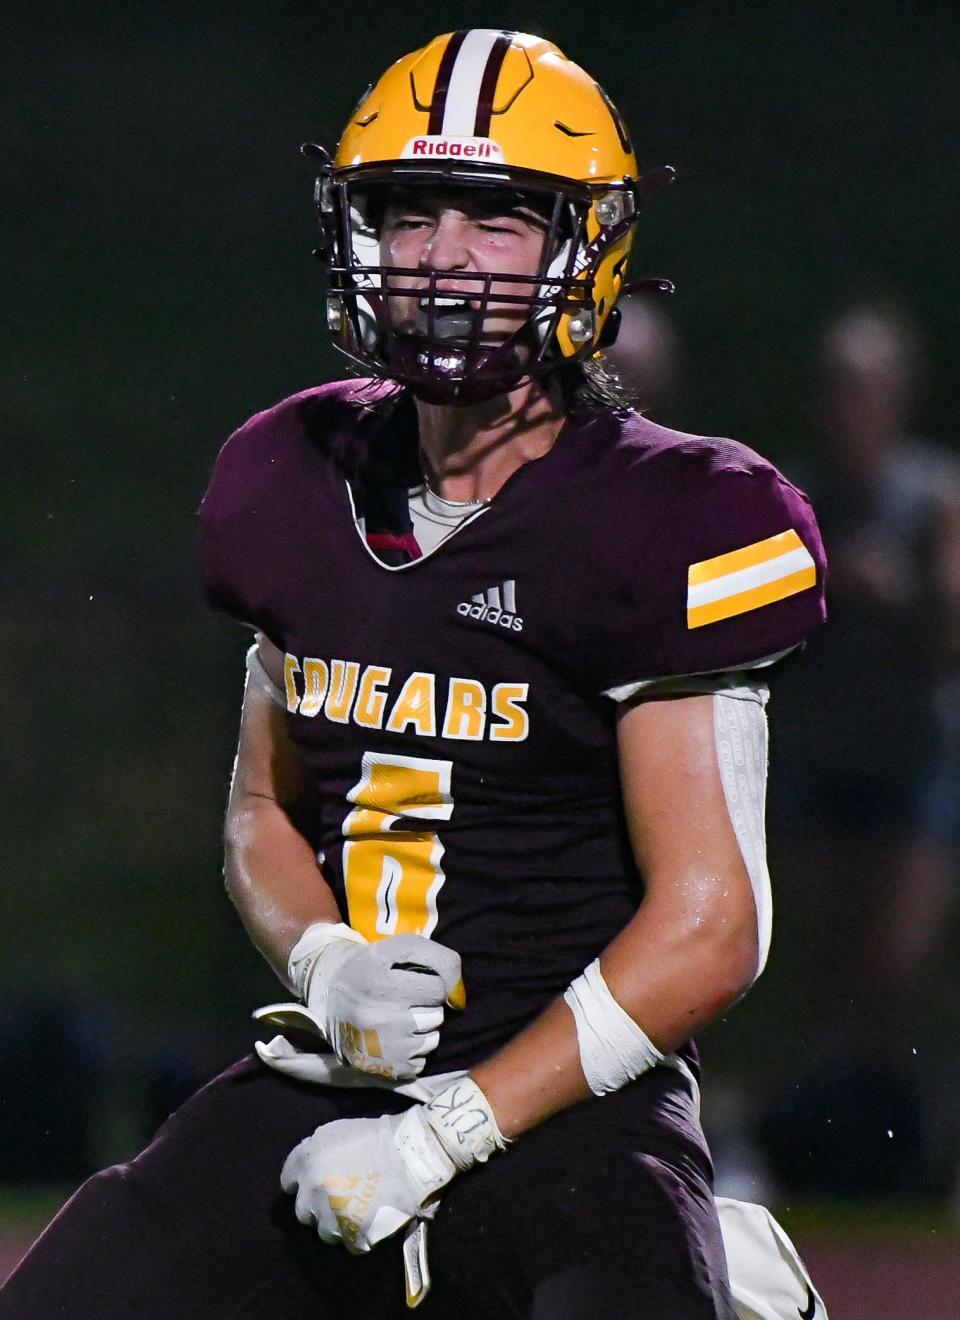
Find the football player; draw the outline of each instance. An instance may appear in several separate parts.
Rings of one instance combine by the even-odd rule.
[[[736,443],[669,432],[604,398],[595,357],[612,338],[639,202],[647,188],[622,119],[597,83],[544,39],[473,29],[438,38],[393,66],[353,113],[334,159],[314,148],[330,332],[366,376],[313,388],[251,419],[221,450],[202,510],[204,576],[213,604],[255,628],[226,831],[228,888],[250,934],[295,999],[261,1014],[282,1032],[187,1102],[136,1161],[93,1178],[66,1207],[0,1295],[0,1317],[396,1317],[421,1303],[423,1316],[725,1320],[735,1315],[706,1147],[697,1116],[698,1063],[691,1036],[746,992],[765,962],[771,919],[763,833],[766,674],[822,621],[822,546],[807,500],[758,455]],[[799,1273],[782,1313],[813,1315],[818,1303]]]

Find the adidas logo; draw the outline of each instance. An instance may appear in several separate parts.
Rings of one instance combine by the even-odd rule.
[[[456,606],[458,614],[481,622],[485,622],[518,632],[523,630],[523,619],[517,615],[515,579],[504,580],[500,585],[474,594],[469,601],[463,601]]]

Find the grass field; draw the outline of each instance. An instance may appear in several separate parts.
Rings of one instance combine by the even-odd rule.
[[[809,1204],[778,1208],[777,1215],[801,1251],[829,1311],[830,1320],[960,1320],[960,1230],[941,1206],[907,1203],[875,1205]],[[0,1280],[5,1278],[21,1255],[65,1200],[68,1189],[26,1191],[0,1188]]]
[[[830,1320],[960,1320],[960,1230],[942,1204],[885,1202],[876,1204],[816,1203],[777,1207],[777,1216],[797,1245],[828,1308]]]
[[[0,1280],[4,1279],[30,1244],[58,1210],[69,1194],[70,1189],[58,1188],[35,1190],[23,1190],[3,1186],[0,1190]]]

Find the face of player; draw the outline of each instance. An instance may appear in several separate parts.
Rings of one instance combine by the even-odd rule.
[[[386,266],[402,267],[418,273],[390,278],[390,287],[410,292],[390,299],[390,316],[396,330],[425,334],[429,325],[428,294],[432,272],[442,271],[450,273],[438,280],[432,328],[439,338],[457,338],[469,334],[474,320],[471,315],[480,305],[481,282],[464,277],[471,274],[538,275],[548,226],[546,219],[520,195],[480,189],[472,192],[459,190],[399,192],[389,199],[380,233],[381,262]],[[537,291],[534,281],[494,280],[483,330],[484,339],[502,340],[517,332],[530,317],[530,307],[496,301],[496,294],[529,296]]]

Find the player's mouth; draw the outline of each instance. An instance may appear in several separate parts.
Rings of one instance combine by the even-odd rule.
[[[469,337],[473,331],[475,310],[470,300],[462,295],[439,295],[432,296],[422,296],[417,301],[412,320],[413,333],[425,336],[431,334],[440,339],[456,339]]]

